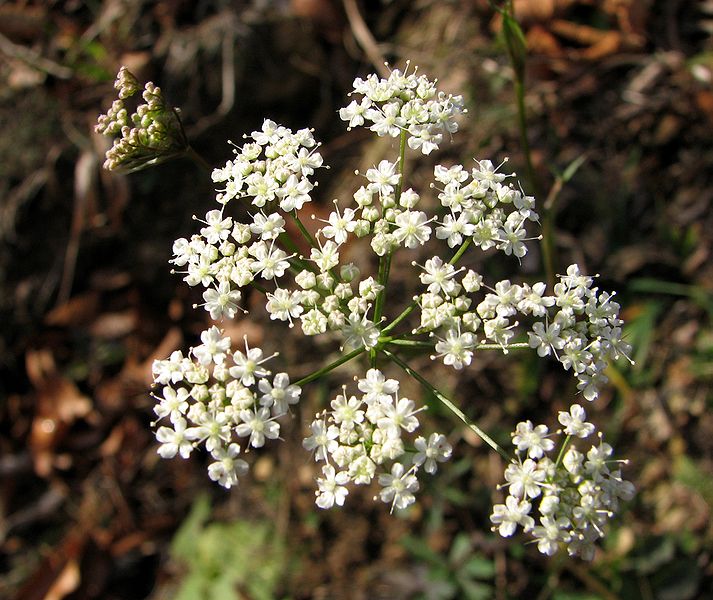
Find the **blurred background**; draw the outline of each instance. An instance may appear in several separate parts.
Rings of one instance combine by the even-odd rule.
[[[371,500],[373,490],[353,490],[344,509],[325,512],[314,508],[314,469],[300,444],[312,415],[332,391],[326,383],[306,387],[301,408],[283,428],[284,441],[252,457],[251,473],[230,493],[210,483],[200,454],[187,461],[158,459],[152,430],[151,361],[192,345],[208,323],[207,313],[190,309],[197,297],[169,268],[172,241],[194,233],[193,214],[202,215],[214,203],[211,178],[186,159],[130,175],[116,175],[100,169],[109,142],[92,131],[97,116],[111,105],[115,73],[124,64],[142,81],[153,80],[180,112],[193,147],[214,167],[232,157],[228,139],[238,141],[268,117],[291,128],[314,127],[329,171],[321,174],[313,210],[328,212],[333,198],[349,199],[357,184],[353,173],[395,153],[389,142],[360,131],[346,132],[337,114],[355,77],[411,61],[449,92],[463,94],[469,111],[460,131],[435,155],[410,161],[411,185],[426,195],[434,164],[508,158],[530,193],[518,127],[514,77],[501,31],[502,21],[486,0],[173,0],[17,1],[0,4],[0,597],[17,600],[120,599],[494,598],[679,600],[712,598],[713,408],[713,2],[709,0],[519,0],[513,4],[528,43],[525,100],[535,176],[541,196],[557,198],[553,206],[557,272],[575,261],[618,294],[636,365],[620,363],[609,369],[611,385],[587,410],[620,456],[632,460],[623,472],[639,492],[618,518],[592,564],[542,556],[522,539],[504,540],[490,532],[489,515],[504,464],[436,403],[428,412],[428,428],[447,431],[455,450],[453,460],[424,484],[415,507],[399,516]],[[505,445],[519,419],[550,423],[575,399],[575,383],[555,365],[526,354],[479,356],[464,373],[430,367],[430,374],[478,424]],[[285,336],[255,313],[237,322],[231,334],[247,333],[267,351],[280,350],[292,374],[313,371],[324,350]],[[541,257],[533,251],[522,264],[484,254],[478,268],[492,280],[509,275],[542,280]],[[581,165],[569,178],[562,176],[573,163]]]

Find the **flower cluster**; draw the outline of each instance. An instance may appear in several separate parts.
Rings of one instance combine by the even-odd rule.
[[[594,434],[596,427],[585,421],[586,413],[582,407],[574,404],[568,412],[559,412],[559,421],[566,436],[555,462],[550,457],[556,445],[548,434],[548,428],[544,425],[535,426],[529,421],[519,423],[512,437],[517,457],[505,470],[506,487],[509,493],[504,504],[495,505],[490,519],[494,525],[493,529],[505,538],[514,534],[518,526],[533,536],[541,553],[551,555],[564,545],[570,555],[589,560],[593,559],[596,540],[604,536],[607,523],[618,509],[620,500],[630,500],[634,494],[634,485],[622,479],[619,465],[627,461],[612,460],[613,449],[601,438],[584,453],[571,444],[573,439],[586,439]],[[533,506],[536,502],[539,515],[533,516]]]
[[[339,111],[349,128],[364,126],[378,135],[399,138],[398,158],[381,160],[362,174],[363,182],[347,201],[334,200],[334,207],[312,236],[302,222],[315,190],[314,174],[324,163],[311,129],[293,131],[268,119],[233,149],[233,157],[212,173],[217,205],[200,220],[197,234],[174,241],[172,263],[188,285],[202,287],[202,305],[213,320],[234,319],[242,311],[244,289],[249,285],[262,296],[268,317],[308,336],[332,333],[340,340],[341,357],[291,384],[287,373],[270,374],[260,348],[235,349],[217,326],[211,326],[185,358],[180,351],[154,364],[160,456],[187,456],[199,444],[213,457],[209,477],[230,488],[248,468],[241,454],[279,436],[279,419],[300,399],[301,385],[323,377],[347,361],[368,356],[370,369],[357,381],[358,393],[350,394],[345,386],[314,419],[303,445],[322,466],[315,494],[320,509],[343,505],[352,485],[379,484],[378,497],[396,511],[414,503],[421,473],[433,474],[453,450],[441,433],[417,434],[422,405],[399,394],[400,384],[375,367],[392,360],[465,421],[457,406],[398,356],[399,348],[426,348],[434,359],[460,370],[471,364],[480,349],[533,350],[541,357],[553,356],[575,375],[583,398],[594,401],[605,379],[606,362],[631,352],[623,338],[618,304],[575,265],[568,267],[549,294],[545,283],[500,281],[488,286],[479,272],[457,265],[468,249],[496,252],[521,260],[538,222],[534,198],[526,195],[514,177],[486,159],[470,166],[437,164],[429,192],[405,186],[405,153],[408,148],[429,155],[457,128],[456,118],[464,111],[462,97],[444,94],[426,76],[394,70],[383,80],[374,75],[354,81],[355,99]],[[546,426],[520,422],[513,436],[517,457],[504,472],[510,496],[495,508],[491,519],[502,536],[511,536],[519,525],[536,538],[539,549],[550,555],[563,543],[571,554],[591,558],[594,540],[602,536],[606,522],[634,489],[609,459],[613,449],[601,440],[583,454],[570,441],[594,434],[580,406],[559,415],[566,436],[556,461],[549,458],[556,446]],[[122,69],[117,85],[120,99],[100,121],[99,130],[109,134],[159,137],[171,127],[158,116],[171,114],[156,88],[148,84],[143,96],[148,104],[129,119],[121,101],[140,89],[132,75]],[[411,263],[422,288],[407,306],[394,306],[399,297],[388,285],[393,255],[421,250],[425,264]],[[378,266],[370,274],[345,259],[350,244],[372,249]],[[429,215],[420,193],[438,197],[438,210]],[[432,256],[421,248],[440,242],[446,251]],[[237,202],[248,209],[239,218],[228,213]],[[532,516],[534,499],[539,500],[539,522]],[[418,316],[418,326],[406,325],[408,315]],[[480,436],[504,454],[475,424]]]
[[[124,101],[138,93],[140,86],[136,78],[126,67],[121,67],[114,85],[118,92],[118,99],[114,101],[107,114],[99,116],[96,128],[96,132],[115,138],[113,145],[107,152],[104,168],[129,172],[136,171],[170,159],[186,152],[189,147],[177,110],[167,104],[160,88],[149,82],[145,85],[142,95],[144,103],[139,105],[133,113],[129,114]]]
[[[429,154],[440,146],[445,132],[451,134],[457,131],[458,125],[455,118],[464,111],[462,97],[450,95],[438,91],[435,82],[422,75],[418,76],[416,72],[409,74],[394,68],[387,79],[379,79],[374,73],[365,79],[357,78],[354,82],[354,93],[362,96],[359,101],[355,100],[339,111],[341,119],[348,122],[348,128],[370,124],[369,129],[381,136],[400,137],[404,131],[407,135],[407,143],[410,148],[419,150],[424,154]]]
[[[381,489],[379,496],[382,501],[391,505],[391,509],[404,509],[415,501],[414,493],[419,489],[417,474],[419,467],[431,475],[437,471],[437,463],[449,459],[452,449],[443,434],[433,433],[427,438],[416,436],[411,449],[404,444],[403,435],[414,433],[419,427],[417,414],[426,407],[417,408],[415,402],[405,397],[399,397],[399,384],[397,380],[387,378],[378,369],[370,369],[364,378],[358,380],[359,396],[347,394],[346,388],[331,401],[330,408],[319,415],[311,424],[311,435],[303,441],[303,446],[314,453],[315,461],[324,461],[321,477],[317,479],[316,504],[321,508],[343,505],[348,491],[347,484],[352,483],[358,485],[369,484],[376,476]]]
[[[169,422],[157,428],[156,436],[161,445],[157,452],[164,458],[172,458],[178,454],[186,459],[197,445],[203,445],[214,461],[207,467],[210,478],[226,488],[236,485],[239,477],[247,473],[248,465],[239,455],[250,448],[261,448],[268,439],[278,439],[280,430],[278,419],[288,413],[289,407],[299,401],[301,388],[290,383],[287,373],[272,374],[264,365],[272,356],[265,357],[260,348],[250,348],[245,339],[245,351],[232,351],[230,339],[214,326],[201,333],[201,344],[191,349],[187,357],[177,350],[168,359],[155,361],[153,365],[154,382],[163,388],[155,396],[157,403],[154,410],[160,422]]]
[[[417,298],[422,311],[419,331],[438,332],[435,357],[443,357],[444,363],[458,369],[470,364],[480,333],[485,341],[498,345],[506,352],[511,341],[517,335],[518,316],[535,320],[531,330],[527,332],[529,344],[542,357],[554,355],[567,371],[571,369],[578,380],[578,388],[586,400],[594,400],[607,379],[604,373],[609,358],[617,359],[630,353],[630,345],[623,340],[618,303],[613,301],[613,295],[592,286],[594,278],[582,274],[576,264],[570,266],[554,287],[554,295],[545,295],[546,285],[542,282],[518,285],[504,279],[491,288],[485,288],[482,276],[471,270],[459,269],[436,256],[426,261],[419,279],[428,289]],[[490,290],[478,304],[474,303],[473,293]]]

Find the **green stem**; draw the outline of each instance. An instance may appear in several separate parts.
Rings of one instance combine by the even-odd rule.
[[[525,100],[525,92],[524,75],[516,75],[514,84],[517,104],[518,120],[518,125],[522,149],[525,159],[527,175],[534,196],[539,199],[541,197],[540,188],[533,165],[531,148],[529,142]],[[543,206],[542,225],[542,252],[543,266],[549,287],[553,285],[555,272],[554,223],[554,216],[553,203],[546,202]]]
[[[405,153],[407,137],[407,132],[403,129],[400,136],[399,160],[398,165],[399,181],[396,187],[395,194],[395,201],[398,206],[403,187],[403,179],[405,160]]]
[[[379,259],[379,270],[377,278],[378,283],[383,286],[377,295],[375,302],[374,313],[374,323],[378,325],[382,315],[385,299],[386,285],[390,269],[391,259],[391,253],[389,252]]]
[[[291,211],[290,215],[304,237],[312,248],[317,248],[318,246],[314,238],[305,227],[297,215],[296,210],[292,212]]]
[[[567,435],[561,447],[556,460],[555,467],[555,472],[560,465],[564,457],[565,451],[571,439],[571,435]]]
[[[383,286],[376,298],[374,310],[374,322],[378,325],[382,316],[386,293],[386,285],[388,280],[391,264],[392,252],[388,251],[385,255],[380,257],[379,262],[377,282]],[[398,206],[403,187],[405,155],[407,132],[403,129],[400,136],[399,156],[397,170],[399,176],[399,180],[396,187],[394,197],[396,203]],[[375,357],[372,352],[372,363],[375,362]]]
[[[212,166],[189,145],[185,153],[186,157],[191,160],[208,174],[212,173]]]
[[[470,421],[464,413],[449,399],[406,363],[387,350],[383,350],[383,353],[399,366],[408,374],[416,379],[428,390],[435,395],[438,400],[454,414],[470,429],[502,457],[509,463],[511,458],[492,438],[474,423]]]
[[[310,382],[320,378],[345,363],[365,352],[365,348],[362,346],[345,355],[341,356],[340,358],[326,366],[319,369],[295,382],[295,385],[302,386]]]
[[[425,341],[402,339],[391,339],[386,342],[387,345],[392,345],[410,347],[415,347],[428,348],[433,349],[434,345],[433,343]]]
[[[387,333],[392,330],[412,312],[417,308],[418,304],[417,300],[413,300],[410,305],[405,308],[397,317],[382,330],[382,333]],[[463,243],[453,257],[449,260],[449,264],[455,265],[472,243],[472,238],[468,238]]]
[[[449,261],[449,265],[455,265],[472,243],[472,238],[467,238],[462,244],[458,250],[454,255]]]
[[[524,349],[531,349],[529,343],[525,342],[515,342],[517,343],[508,344],[503,346],[498,344],[490,343],[484,343],[476,345],[474,349],[483,350],[501,350]]]
[[[411,313],[418,305],[417,301],[415,300],[407,307],[389,324],[381,330],[383,334],[387,333],[393,329]]]

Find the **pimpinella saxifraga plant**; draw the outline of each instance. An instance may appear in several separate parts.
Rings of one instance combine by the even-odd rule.
[[[438,164],[434,169],[430,195],[438,200],[434,211],[406,181],[406,152],[429,154],[458,130],[458,118],[465,113],[462,98],[439,91],[434,81],[409,69],[392,71],[386,80],[373,75],[355,81],[350,103],[338,112],[349,128],[365,127],[377,135],[394,138],[395,155],[366,170],[351,198],[334,200],[334,208],[313,236],[304,225],[315,190],[314,173],[325,165],[311,129],[293,131],[268,119],[233,149],[233,158],[212,172],[217,206],[206,214],[197,233],[174,241],[172,264],[188,285],[202,288],[203,307],[215,323],[201,334],[199,345],[154,363],[157,452],[164,458],[187,457],[200,446],[211,456],[208,477],[229,489],[250,469],[243,455],[279,438],[283,418],[300,399],[303,387],[349,361],[363,361],[363,373],[351,387],[344,386],[314,418],[302,445],[322,467],[316,482],[316,505],[323,509],[343,505],[353,485],[374,485],[377,499],[398,510],[413,504],[422,474],[433,474],[453,453],[446,433],[421,431],[419,415],[426,408],[420,400],[403,395],[400,381],[387,375],[384,366],[391,363],[416,380],[509,462],[504,474],[507,497],[491,514],[493,529],[508,538],[520,527],[534,538],[541,553],[552,554],[559,548],[588,559],[622,500],[632,497],[634,487],[622,478],[619,465],[601,435],[589,448],[574,445],[595,434],[580,403],[559,414],[561,429],[551,432],[545,424],[518,423],[512,435],[513,457],[466,417],[457,405],[403,359],[403,350],[422,350],[457,371],[467,368],[481,351],[526,349],[558,361],[575,376],[582,399],[594,402],[605,379],[606,362],[628,355],[617,303],[574,263],[549,292],[544,283],[486,282],[481,274],[465,266],[468,251],[519,260],[538,239],[535,199],[523,193],[514,176],[487,160],[476,160],[471,167]],[[219,325],[244,314],[244,290],[249,286],[263,296],[265,312],[277,326],[309,336],[329,336],[339,339],[340,357],[295,382],[287,372],[273,372],[270,357],[246,338],[236,345]],[[149,163],[188,145],[181,136],[175,149],[167,140],[182,127],[155,87],[148,83],[143,96],[149,105],[130,117],[136,126],[130,129],[124,108],[117,105],[99,122],[101,131],[123,136],[110,152],[106,167]],[[411,279],[421,284],[417,293],[399,307],[390,271],[398,254],[410,256]],[[121,96],[139,90],[135,80],[123,68],[116,83]],[[369,261],[349,259],[352,244],[373,251],[374,272],[367,272]],[[240,220],[231,215],[234,203],[247,204],[249,218]]]

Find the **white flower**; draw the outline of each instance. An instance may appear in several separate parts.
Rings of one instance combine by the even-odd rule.
[[[245,338],[245,355],[240,351],[236,351],[233,355],[234,366],[229,369],[230,376],[240,380],[245,387],[254,384],[256,378],[262,378],[270,375],[270,371],[261,365],[273,357],[263,357],[263,351],[259,348],[248,348],[247,338]]]
[[[457,328],[448,330],[444,339],[439,338],[439,340],[435,345],[435,351],[439,354],[431,356],[431,360],[443,356],[445,365],[453,366],[457,370],[462,369],[464,364],[470,365],[473,353],[472,351],[476,344],[476,337],[470,332],[460,333],[460,326]]]
[[[342,328],[342,334],[344,338],[344,350],[350,350],[363,346],[366,348],[373,348],[378,342],[380,334],[379,330],[373,322],[367,319],[366,315],[361,316],[356,313],[351,313]]]
[[[377,192],[382,196],[389,196],[394,190],[394,186],[398,184],[401,176],[396,170],[396,165],[386,160],[382,160],[377,167],[373,168],[367,170],[366,176],[370,183],[367,188],[370,192]]]
[[[569,412],[561,411],[558,414],[558,420],[564,427],[564,431],[567,435],[571,435],[582,438],[586,438],[594,432],[594,425],[585,421],[586,415],[585,410],[579,405],[575,404],[570,407]]]
[[[288,212],[301,209],[303,205],[311,200],[309,193],[315,187],[306,179],[300,179],[293,173],[287,180],[276,192],[276,196],[280,199],[280,207],[283,211]]]
[[[315,461],[323,460],[327,461],[329,455],[333,453],[339,445],[336,439],[339,435],[339,429],[333,425],[327,427],[326,422],[322,419],[317,419],[309,426],[313,435],[303,440],[303,447],[309,451],[315,450]]]
[[[238,290],[231,290],[229,283],[224,281],[219,284],[217,289],[211,288],[207,289],[203,294],[203,298],[205,302],[205,309],[209,312],[212,319],[217,320],[226,317],[232,320],[239,309],[238,303],[241,298],[241,292]]]
[[[164,385],[170,383],[174,384],[183,380],[184,376],[184,358],[180,350],[175,350],[167,360],[155,360],[152,365],[152,372],[155,384]]]
[[[193,354],[201,365],[207,366],[214,362],[217,365],[223,364],[226,355],[230,350],[231,341],[229,337],[223,338],[222,333],[217,327],[213,326],[201,333],[201,340],[203,343],[192,350]]]
[[[399,510],[404,509],[415,501],[414,492],[419,490],[419,484],[417,479],[410,469],[407,472],[403,464],[396,462],[392,467],[390,474],[386,473],[379,475],[378,481],[383,488],[380,493],[380,498],[383,503],[391,503],[391,510],[393,513],[394,508]]]
[[[474,168],[471,173],[474,180],[481,182],[492,189],[495,189],[495,185],[502,182],[506,178],[513,175],[509,175],[497,172],[498,167],[494,167],[492,162],[489,160],[476,161],[478,164],[478,168]]]
[[[413,458],[413,463],[419,466],[424,464],[424,470],[430,474],[434,474],[437,469],[437,462],[444,462],[449,459],[452,453],[452,447],[447,441],[444,435],[437,433],[432,433],[429,437],[427,442],[424,437],[420,436],[415,440],[415,447],[418,451]]]
[[[221,241],[225,240],[231,232],[233,225],[231,217],[222,218],[222,211],[218,210],[211,210],[206,215],[206,224],[208,225],[200,230],[201,235],[204,236],[208,244],[217,244]]]
[[[325,238],[332,239],[339,245],[343,244],[347,239],[349,233],[353,232],[356,226],[355,215],[355,210],[347,207],[341,215],[335,201],[335,210],[329,216],[327,226],[323,227],[320,231]]]
[[[536,317],[542,317],[546,315],[546,309],[554,305],[555,299],[549,296],[543,296],[546,289],[546,284],[542,282],[538,282],[531,287],[526,284],[522,286],[523,290],[522,297],[517,306],[518,310],[526,314],[531,314]]]
[[[292,319],[298,317],[303,313],[304,309],[300,303],[304,297],[300,290],[290,291],[283,288],[277,288],[274,293],[267,293],[268,302],[266,304],[266,308],[272,320],[290,321],[290,328],[293,324]]]
[[[367,111],[368,118],[373,121],[373,125],[369,128],[380,136],[387,135],[393,137],[398,137],[401,131],[406,125],[406,121],[400,115],[400,107],[398,103],[394,102],[384,105],[382,110],[375,109],[371,109]]]
[[[364,411],[360,409],[361,401],[352,395],[348,400],[345,394],[337,396],[330,404],[332,409],[334,422],[343,429],[352,430],[355,425],[364,421]]]
[[[425,272],[420,274],[420,280],[423,284],[428,286],[428,291],[433,294],[443,293],[449,296],[455,289],[457,284],[453,279],[456,273],[455,267],[448,263],[444,263],[440,257],[435,256],[426,261],[424,268]]]
[[[355,484],[367,484],[371,482],[376,472],[376,465],[373,460],[363,453],[352,460],[349,464],[349,477],[353,480]]]
[[[281,278],[289,266],[289,256],[282,250],[274,247],[274,241],[269,246],[264,242],[258,242],[254,244],[249,248],[249,252],[254,258],[251,264],[251,268],[256,274],[260,274],[265,279]]]
[[[263,212],[259,212],[253,216],[253,222],[249,227],[252,233],[259,236],[263,240],[271,240],[276,239],[279,235],[285,231],[284,228],[285,222],[282,216],[277,213],[272,213],[266,216]]]
[[[430,221],[425,213],[420,211],[410,211],[406,210],[397,215],[395,220],[396,230],[393,232],[394,238],[408,248],[415,248],[425,243],[430,237],[431,229],[428,224]]]
[[[417,125],[411,125],[408,130],[409,134],[408,145],[411,149],[420,149],[423,154],[427,155],[438,148],[443,138],[440,126],[433,124],[429,124],[423,125],[419,124]]]
[[[328,240],[318,248],[314,248],[311,250],[310,259],[317,265],[321,272],[327,272],[339,264],[339,259],[338,244],[331,240]]]
[[[365,393],[364,401],[368,403],[373,402],[378,402],[391,401],[391,396],[397,392],[399,388],[399,384],[397,380],[393,379],[386,379],[383,373],[377,369],[369,369],[366,374],[366,377],[358,380],[358,389]]]
[[[491,522],[496,525],[499,533],[502,537],[507,537],[512,536],[516,529],[517,525],[521,525],[525,531],[531,530],[534,525],[534,519],[528,515],[531,509],[531,504],[525,500],[521,500],[513,496],[508,496],[505,501],[505,504],[498,504],[493,507],[493,513],[490,517]]]
[[[295,172],[300,174],[304,177],[314,174],[315,169],[321,167],[323,163],[323,159],[319,152],[311,151],[304,147],[303,147],[295,155],[288,157],[287,164],[289,168]]]
[[[263,407],[254,411],[250,410],[242,410],[239,415],[242,422],[236,428],[236,432],[238,436],[243,437],[249,436],[249,441],[250,445],[256,448],[261,447],[265,444],[265,439],[276,439],[279,435],[280,425],[270,417],[270,409]]]
[[[216,460],[208,466],[208,474],[211,480],[215,481],[224,487],[229,489],[233,486],[238,484],[238,477],[245,475],[248,470],[248,463],[237,457],[240,452],[240,446],[235,443],[231,443],[226,449],[221,447],[212,452],[212,457]]]
[[[322,471],[323,477],[317,479],[318,489],[316,493],[316,505],[323,509],[331,508],[335,504],[342,507],[348,494],[348,490],[345,486],[349,480],[349,476],[347,472],[343,471],[336,473],[333,466],[328,464],[323,466]]]
[[[301,392],[301,388],[294,384],[290,384],[288,373],[277,373],[272,384],[266,379],[261,379],[258,383],[258,388],[263,394],[260,398],[260,405],[267,407],[271,407],[274,416],[278,416],[287,413],[289,405],[298,404]]]
[[[544,470],[539,468],[536,462],[528,458],[523,463],[515,462],[511,463],[506,469],[505,474],[505,479],[510,483],[510,494],[518,498],[525,496],[531,498],[535,498],[540,495],[542,485],[546,478],[546,474]]]
[[[537,425],[535,428],[530,420],[518,423],[515,431],[512,435],[512,441],[520,452],[527,451],[528,458],[539,459],[547,452],[551,451],[554,447],[554,441],[547,438],[548,428],[544,425]]]
[[[341,119],[348,122],[348,128],[359,126],[364,124],[364,113],[372,104],[370,99],[365,97],[358,104],[356,100],[354,100],[346,107],[339,109],[339,115]]]
[[[173,429],[165,426],[160,427],[156,432],[156,438],[161,444],[157,451],[162,458],[172,458],[178,454],[183,458],[188,458],[193,448],[192,444],[186,437],[186,420],[180,416],[173,424]]]
[[[212,411],[207,411],[197,415],[191,415],[193,421],[198,425],[193,427],[188,428],[185,433],[186,438],[193,441],[204,442],[206,449],[211,452],[229,442],[231,434],[230,430],[229,419],[225,412],[221,411],[216,412]]]
[[[188,404],[187,400],[189,396],[188,390],[184,388],[179,388],[176,390],[169,386],[163,388],[163,398],[156,397],[161,401],[154,407],[154,412],[160,419],[169,416],[171,422],[174,424],[184,415],[188,409]]]
[[[442,223],[436,229],[436,237],[439,239],[445,239],[449,247],[452,248],[461,244],[464,237],[467,238],[471,236],[474,229],[473,225],[469,221],[467,212],[461,212],[457,217],[452,214],[446,215]]]
[[[570,525],[569,520],[565,517],[561,517],[556,520],[548,516],[542,516],[539,526],[535,526],[532,530],[532,534],[537,540],[537,546],[539,551],[544,554],[551,556],[558,550],[560,542],[568,542],[571,536],[567,529]]]
[[[311,310],[300,316],[302,329],[305,335],[317,335],[325,332],[327,327],[327,318],[318,309],[311,309]]]
[[[415,403],[407,398],[399,398],[396,404],[388,403],[383,404],[381,411],[382,415],[377,422],[377,426],[386,432],[388,436],[394,438],[399,437],[401,428],[407,432],[412,432],[419,427],[419,422],[415,415],[424,408],[415,409]]]

